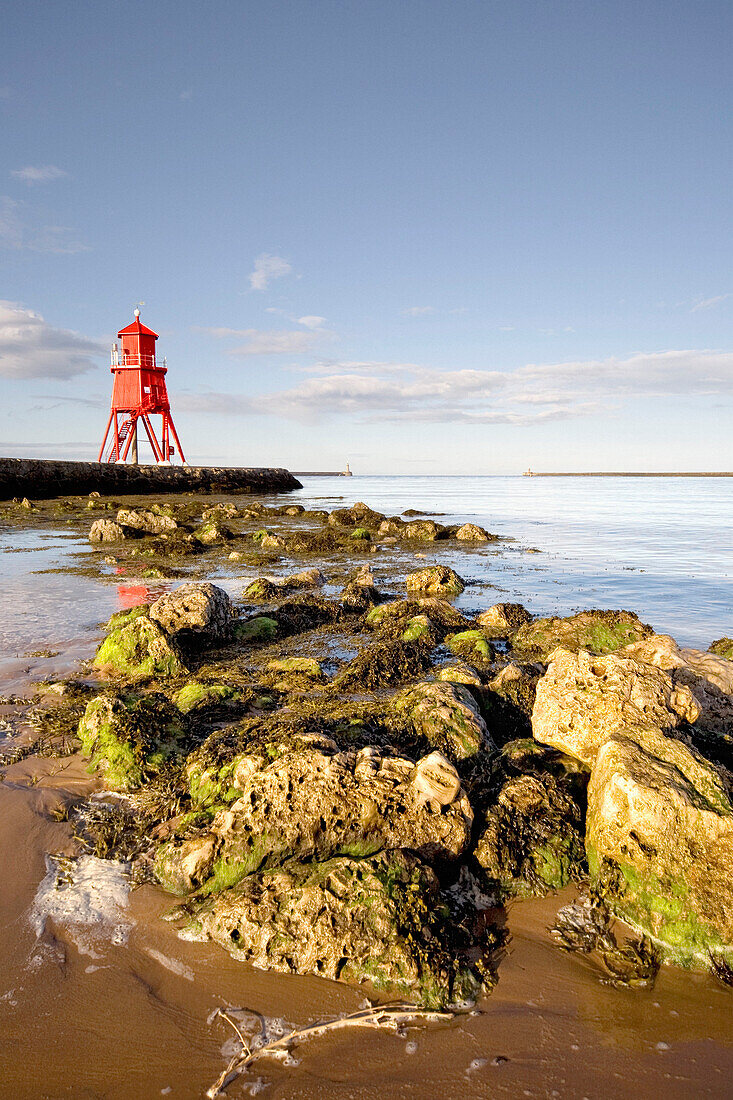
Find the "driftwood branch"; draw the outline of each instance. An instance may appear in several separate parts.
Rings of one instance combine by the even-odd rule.
[[[423,1023],[448,1021],[455,1016],[454,1012],[422,1009],[418,1007],[399,1003],[373,1007],[326,1021],[296,1029],[287,1035],[272,1041],[266,1041],[263,1017],[258,1013],[253,1013],[261,1021],[263,1043],[252,1051],[233,1019],[221,1009],[216,1013],[232,1026],[242,1044],[242,1050],[232,1057],[226,1068],[206,1093],[207,1100],[214,1100],[221,1095],[230,1084],[260,1058],[282,1051],[288,1051],[300,1041],[322,1035],[327,1032],[348,1027],[370,1027],[394,1029],[399,1026],[419,1022]]]

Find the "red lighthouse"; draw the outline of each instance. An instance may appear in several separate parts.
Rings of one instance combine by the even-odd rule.
[[[138,309],[134,310],[134,322],[118,332],[121,348],[115,343],[112,348],[111,369],[114,379],[110,415],[99,455],[98,461],[119,462],[138,462],[138,421],[143,425],[152,449],[155,462],[169,464],[175,452],[170,440],[172,434],[181,460],[185,465],[185,459],[171,415],[165,380],[167,369],[165,358],[161,366],[156,362],[155,343],[159,336],[140,322]],[[150,415],[161,415],[162,421],[160,439],[156,435]],[[104,457],[110,430],[112,434],[108,452]]]

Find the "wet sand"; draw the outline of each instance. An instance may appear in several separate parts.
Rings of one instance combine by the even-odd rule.
[[[320,980],[258,972],[228,958],[214,945],[181,941],[160,917],[172,900],[154,886],[133,890],[124,917],[131,927],[126,945],[110,943],[110,927],[68,929],[49,922],[39,940],[29,917],[39,883],[46,873],[45,853],[71,854],[76,850],[69,825],[49,816],[59,803],[98,788],[78,756],[61,760],[32,758],[9,767],[0,789],[0,1095],[23,1099],[71,1097],[122,1100],[163,1095],[182,1098],[202,1096],[224,1067],[233,1033],[221,1019],[209,1019],[217,1007],[251,1008],[294,1027],[361,1007],[363,992]],[[730,992],[707,976],[664,968],[650,991],[606,986],[592,961],[560,951],[547,931],[557,909],[575,895],[569,889],[555,897],[512,905],[507,917],[512,939],[495,991],[471,1013],[445,1025],[411,1029],[402,1037],[385,1032],[344,1030],[307,1041],[295,1049],[291,1065],[265,1058],[229,1089],[229,1096],[246,1096],[257,1082],[267,1097],[355,1098],[539,1097],[590,1098],[729,1096],[733,1071],[733,1027]]]

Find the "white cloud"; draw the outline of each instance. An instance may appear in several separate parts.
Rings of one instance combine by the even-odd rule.
[[[74,231],[67,227],[57,226],[32,226],[25,216],[25,205],[7,196],[0,196],[0,248],[56,254],[73,254],[83,251],[89,251],[88,246],[77,240]]]
[[[732,297],[733,295],[731,292],[705,299],[701,298],[696,301],[691,308],[691,312],[695,312],[711,308]]]
[[[445,423],[504,424],[522,426],[589,416],[620,407],[626,398],[727,395],[733,387],[733,352],[689,350],[638,354],[624,359],[585,360],[551,364],[528,364],[514,371],[464,369],[441,371],[412,364],[371,362],[323,362],[307,372],[317,374],[286,390],[256,396],[211,394],[193,399],[201,409],[221,413],[270,414],[311,422],[337,415],[355,416],[364,421],[415,421]]]
[[[228,349],[226,354],[243,356],[278,354],[297,354],[309,352],[324,334],[319,332],[292,330],[266,330],[248,329],[240,330],[224,327],[211,327],[203,330],[220,339],[243,339],[244,343]]]
[[[56,328],[46,323],[41,315],[10,301],[0,300],[0,376],[17,379],[44,378],[67,379],[95,368],[94,358],[104,353],[104,348],[100,343],[88,339],[72,331]]]
[[[297,319],[297,323],[302,325],[311,330],[317,330],[322,328],[326,322],[326,318],[313,315],[307,315]]]
[[[255,258],[254,269],[249,277],[251,288],[255,290],[265,290],[272,280],[282,277],[292,272],[292,265],[283,258],[276,255],[264,253]]]
[[[434,307],[430,306],[414,306],[405,309],[402,311],[404,315],[411,316],[417,316],[429,314],[434,312]]]
[[[11,174],[16,178],[31,186],[35,184],[51,182],[67,176],[67,172],[57,166],[51,165],[44,166],[28,166],[12,171]]]

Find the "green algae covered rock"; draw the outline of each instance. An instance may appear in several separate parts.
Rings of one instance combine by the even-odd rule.
[[[288,973],[311,974],[356,985],[366,982],[374,989],[387,991],[418,1005],[433,1008],[475,1000],[489,974],[485,966],[472,967],[467,958],[470,948],[480,957],[476,939],[451,914],[433,871],[408,851],[392,851],[363,859],[335,858],[319,864],[289,862],[283,867],[249,876],[235,887],[199,903],[188,923],[186,937],[214,940],[239,959],[259,968]],[[482,943],[487,954],[497,945],[497,935],[488,930]]]
[[[717,770],[684,745],[655,731],[630,729],[604,744],[596,757],[588,790],[586,849],[592,881],[618,915],[653,938],[668,959],[684,965],[708,966],[711,952],[733,962],[733,809]]]
[[[305,676],[314,679],[321,679],[324,675],[320,664],[315,658],[303,657],[288,657],[270,660],[266,666],[267,671],[278,674],[291,674]]]
[[[419,683],[405,689],[393,698],[391,705],[391,711],[395,718],[409,725],[416,735],[423,737],[451,760],[458,761],[468,758],[483,750],[494,749],[494,744],[473,696],[467,687],[457,683],[436,681]]]
[[[435,565],[407,575],[406,581],[408,594],[417,596],[424,595],[450,598],[459,595],[464,591],[465,583],[459,575],[448,566]]]
[[[142,604],[137,606],[119,611],[112,615],[105,625],[105,631],[109,632],[125,625],[140,617],[148,615],[150,604]]]
[[[709,652],[733,661],[733,638],[727,637],[723,637],[714,641],[709,648]]]
[[[257,616],[234,625],[234,636],[240,641],[252,644],[259,643],[264,644],[274,640],[278,633],[278,624],[276,620],[266,616]]]
[[[162,696],[145,697],[102,695],[90,701],[79,724],[78,731],[83,753],[90,758],[90,770],[98,771],[107,785],[116,790],[129,791],[139,788],[147,778],[159,771],[166,761],[179,754],[183,733],[174,711]]]
[[[484,632],[479,629],[472,629],[449,635],[446,639],[446,645],[453,654],[480,661],[489,661],[493,659],[494,651]]]
[[[456,662],[443,666],[436,671],[435,676],[436,680],[446,682],[461,684],[481,688],[482,682],[480,675],[474,668],[467,664],[462,662]]]
[[[625,611],[607,611],[591,610],[565,618],[543,618],[521,626],[512,639],[513,650],[526,652],[531,658],[545,659],[559,646],[577,653],[581,649],[600,655],[610,653],[653,634],[652,628],[642,623],[635,614]]]
[[[407,642],[421,641],[432,646],[436,645],[437,639],[435,628],[428,616],[424,614],[420,614],[409,619],[406,624],[401,636],[402,641]]]
[[[237,697],[240,693],[233,686],[221,683],[203,683],[197,680],[189,680],[173,697],[173,701],[179,710],[185,714],[203,707],[223,702]]]
[[[134,681],[141,681],[157,678],[171,678],[183,675],[187,671],[163,631],[147,617],[143,615],[112,631],[98,648],[93,663],[95,667],[106,674]]]

